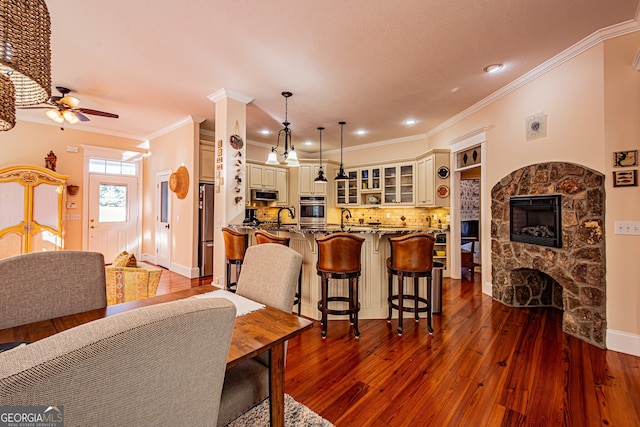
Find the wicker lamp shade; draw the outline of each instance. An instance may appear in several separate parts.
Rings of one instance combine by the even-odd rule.
[[[15,106],[22,106],[36,105],[47,101],[51,95],[51,58],[50,43],[51,27],[49,13],[44,0],[0,0],[0,72],[10,78],[15,88]]]
[[[0,131],[6,131],[12,129],[15,124],[15,92],[13,84],[9,78],[5,74],[0,74]]]

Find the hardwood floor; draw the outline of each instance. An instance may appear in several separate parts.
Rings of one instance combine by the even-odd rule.
[[[597,348],[565,334],[561,330],[561,311],[553,309],[509,308],[481,293],[478,273],[475,281],[443,279],[443,314],[434,316],[434,335],[427,334],[425,319],[418,324],[405,318],[403,336],[398,338],[396,319],[389,324],[384,320],[360,320],[361,339],[355,340],[346,321],[329,321],[327,339],[321,340],[319,324],[288,343],[285,392],[339,427],[346,426],[622,426],[640,426],[640,358]],[[169,271],[163,289],[171,290],[200,284],[198,279],[175,278]]]

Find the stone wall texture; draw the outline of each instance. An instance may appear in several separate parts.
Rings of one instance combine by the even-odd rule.
[[[604,224],[605,204],[604,175],[574,163],[552,162],[528,166],[512,172],[493,187],[491,193],[491,246],[493,298],[509,306],[544,306],[561,308],[563,312],[563,331],[605,349],[606,323],[606,298]],[[562,249],[510,241],[509,202],[511,196],[551,195],[559,193],[562,197]]]

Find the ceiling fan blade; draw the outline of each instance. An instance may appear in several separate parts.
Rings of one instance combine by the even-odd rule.
[[[17,108],[22,109],[50,109],[53,107],[49,106],[34,106],[22,107],[18,106]]]
[[[100,111],[91,109],[83,108],[82,108],[74,110],[77,112],[93,115],[112,118],[117,118],[120,117],[116,114]]]
[[[77,118],[81,121],[86,122],[91,120],[79,111],[77,110],[73,110],[73,112]]]

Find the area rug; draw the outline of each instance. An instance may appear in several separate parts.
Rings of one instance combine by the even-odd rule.
[[[296,401],[290,396],[285,393],[285,427],[334,427],[332,423],[317,414],[302,404]],[[245,413],[228,424],[227,427],[256,427],[269,426],[269,401],[268,399]]]

